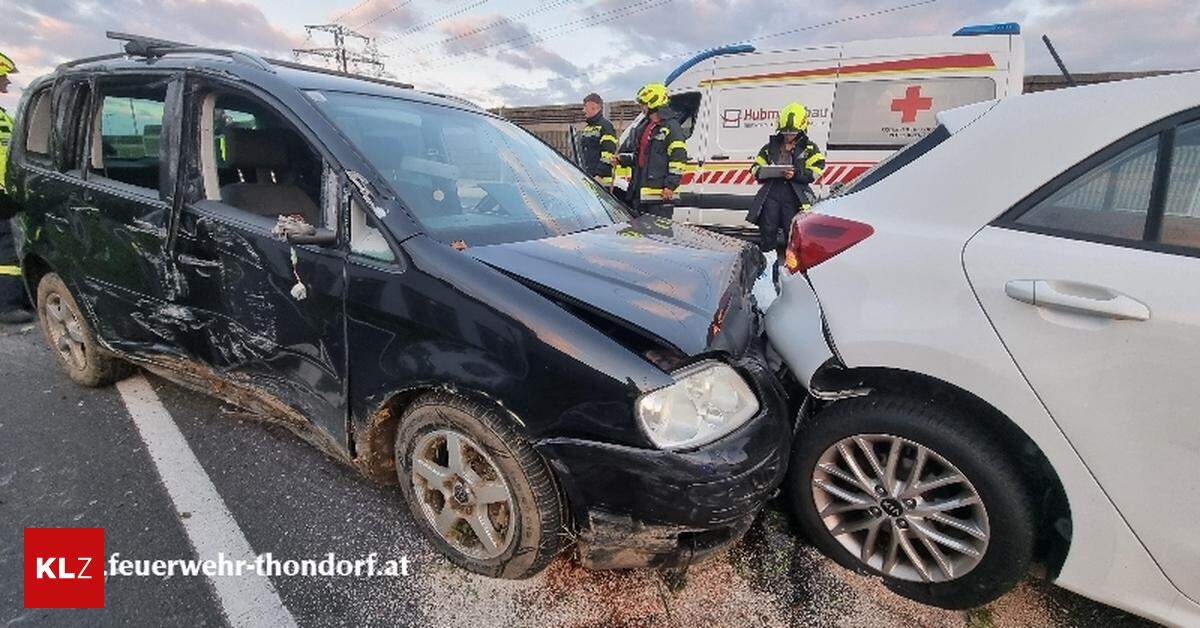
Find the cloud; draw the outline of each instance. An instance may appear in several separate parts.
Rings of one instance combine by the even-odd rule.
[[[330,12],[327,18],[330,22],[336,21],[369,36],[383,38],[410,28],[424,18],[422,12],[412,6],[413,0],[367,0],[363,5],[356,4],[350,8],[343,7],[339,10]]]
[[[1039,41],[1042,33],[1048,34],[1070,70],[1079,72],[1142,70],[1200,69],[1200,3],[1190,0],[1099,0],[1093,1],[1049,1],[1040,3],[1042,11],[1028,24],[1026,42],[1030,71],[1056,72],[1051,58]]]
[[[517,68],[528,70],[542,70],[563,76],[575,75],[581,70],[561,55],[544,45],[540,37],[525,24],[512,21],[499,13],[466,15],[442,22],[439,29],[445,37],[441,45],[442,51],[447,55],[455,57],[472,54],[488,56]]]
[[[0,21],[0,48],[14,60],[20,72],[12,77],[15,89],[0,97],[0,104],[10,109],[15,105],[21,87],[37,76],[49,72],[59,63],[72,59],[119,50],[118,43],[105,38],[105,31],[110,30],[152,35],[160,38],[214,46],[244,48],[270,56],[287,56],[291,48],[302,43],[300,39],[274,26],[258,7],[239,0],[106,0],[102,2],[47,0],[22,0],[5,9],[4,20]]]

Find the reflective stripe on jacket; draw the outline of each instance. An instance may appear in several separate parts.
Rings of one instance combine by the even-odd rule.
[[[2,107],[0,107],[0,191],[4,190],[4,182],[7,160],[7,154],[10,148],[13,125],[12,119]]]
[[[790,163],[782,149],[784,142],[781,134],[771,135],[767,144],[761,148],[750,170],[757,177],[759,167],[765,165],[791,165],[796,173],[791,180],[777,179],[759,180],[764,183],[755,197],[746,218],[748,222],[757,224],[763,205],[771,187],[777,185],[790,185],[800,201],[800,210],[811,204],[815,197],[810,185],[819,179],[826,166],[825,157],[819,147],[804,134],[797,138],[796,147],[791,156]]]
[[[633,169],[629,193],[630,200],[636,195],[643,200],[661,199],[663,188],[677,189],[687,165],[687,152],[684,135],[677,121],[672,117],[664,116],[650,137],[647,148],[646,164],[645,168],[638,168],[636,152],[641,134],[651,122],[647,116],[627,135],[620,152],[625,153],[634,153]]]
[[[617,138],[613,124],[601,114],[588,119],[581,133],[579,142],[580,150],[580,165],[589,176],[604,178],[606,184],[611,182],[612,171],[611,160],[617,148]]]

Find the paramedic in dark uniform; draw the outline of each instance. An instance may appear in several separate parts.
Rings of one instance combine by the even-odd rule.
[[[612,187],[612,161],[617,149],[617,139],[614,126],[602,113],[603,100],[597,93],[590,93],[583,99],[583,112],[585,116],[585,125],[581,135],[580,144],[581,166],[585,172],[603,186]]]
[[[649,213],[668,219],[673,218],[675,191],[679,187],[687,159],[685,140],[681,128],[667,105],[669,101],[665,85],[661,83],[651,83],[640,89],[635,100],[643,107],[644,116],[641,121],[627,136],[621,148],[622,155],[632,155],[631,163],[624,163],[624,159],[619,160],[621,166],[632,167],[632,174],[626,196],[628,204],[640,213]]]
[[[762,252],[776,251],[777,258],[773,271],[774,282],[778,283],[779,267],[785,256],[790,223],[797,212],[809,209],[816,197],[810,186],[820,177],[825,167],[825,158],[819,147],[810,141],[806,133],[808,128],[808,112],[800,103],[790,103],[779,112],[777,131],[761,149],[750,169],[762,186],[756,195],[746,219],[759,227],[759,245]],[[762,170],[762,166],[785,166],[781,176],[767,176]]]

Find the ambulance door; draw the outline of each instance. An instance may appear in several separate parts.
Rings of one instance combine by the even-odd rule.
[[[713,127],[706,160],[695,180],[704,224],[745,226],[744,217],[759,186],[748,170],[759,150],[775,131],[779,109],[792,102],[800,102],[808,108],[810,116],[809,136],[821,147],[828,141],[830,118],[840,61],[840,45],[796,51],[767,53],[717,60],[716,70],[708,86],[711,91],[710,123]]]

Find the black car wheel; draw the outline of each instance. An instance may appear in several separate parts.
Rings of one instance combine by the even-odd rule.
[[[405,411],[395,438],[397,476],[411,511],[434,544],[454,563],[474,573],[503,578],[525,578],[540,572],[558,552],[563,521],[561,499],[545,462],[490,406],[438,392],[418,399]]]
[[[955,609],[974,607],[992,601],[1014,587],[1028,572],[1035,543],[1034,511],[1021,475],[992,436],[956,410],[898,396],[877,395],[837,402],[817,414],[797,435],[786,485],[788,503],[804,533],[826,554],[847,568],[882,576],[886,585],[896,593],[926,604]]]
[[[51,273],[44,276],[39,283],[37,299],[40,323],[45,339],[57,359],[72,380],[81,386],[94,387],[106,386],[127,376],[133,371],[131,365],[116,357],[99,345],[77,303],[58,275]]]

